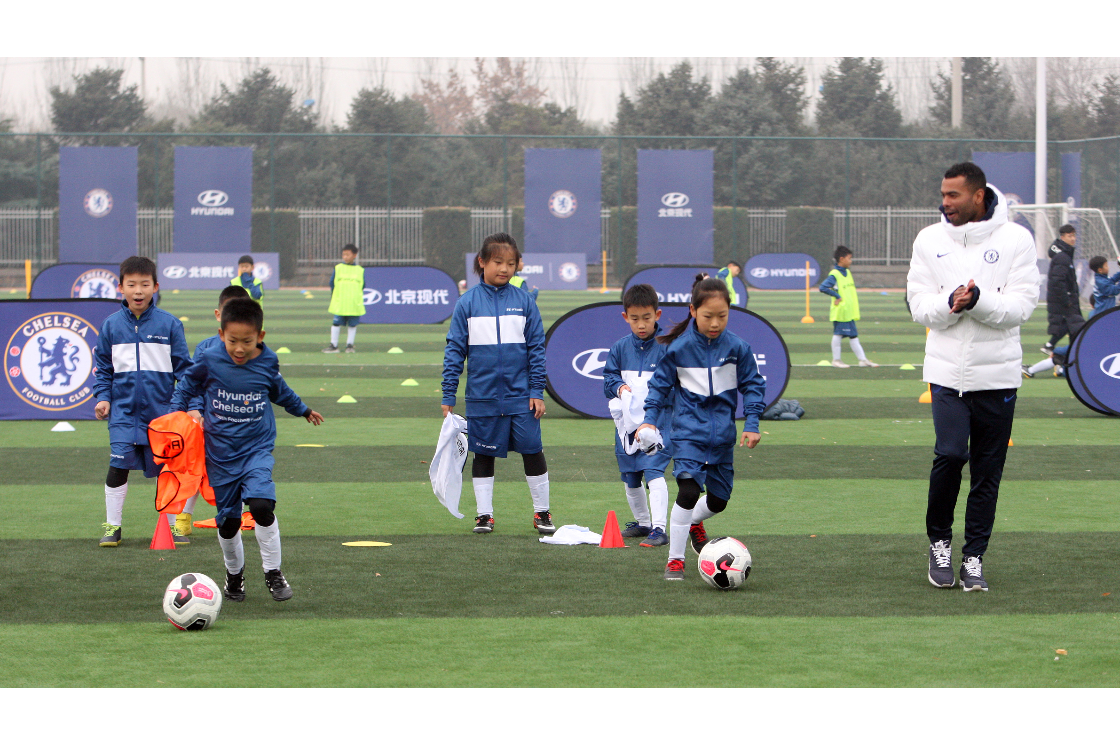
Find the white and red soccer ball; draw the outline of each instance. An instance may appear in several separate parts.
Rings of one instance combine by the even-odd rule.
[[[739,588],[751,573],[752,558],[746,546],[734,537],[720,537],[708,541],[701,551],[698,560],[698,570],[704,581],[714,588],[722,590],[733,590]]]
[[[163,596],[163,609],[169,622],[181,630],[194,631],[207,629],[216,621],[221,609],[223,596],[222,591],[210,577],[200,573],[188,573],[175,578],[168,586]]]

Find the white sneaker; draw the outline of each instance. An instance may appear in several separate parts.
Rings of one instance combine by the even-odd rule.
[[[850,365],[846,364],[839,360],[833,360],[831,363],[832,366],[838,368],[850,368]]]
[[[869,367],[874,368],[879,366],[878,364],[865,359],[859,361],[859,367]]]

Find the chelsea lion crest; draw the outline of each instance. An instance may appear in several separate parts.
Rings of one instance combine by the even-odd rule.
[[[993,264],[997,262],[999,258],[999,252],[993,249],[988,249],[984,254],[983,258],[986,263]]]
[[[110,192],[101,188],[96,188],[89,191],[85,196],[83,202],[83,206],[86,212],[91,216],[97,218],[103,217],[107,215],[111,212],[113,205],[113,200]]]
[[[575,195],[569,191],[565,190],[558,190],[551,195],[548,201],[548,208],[550,213],[554,216],[560,218],[566,218],[571,216],[577,211],[577,201]]]
[[[17,328],[5,347],[5,373],[8,383],[19,398],[36,408],[48,411],[64,411],[81,405],[92,397],[94,366],[93,353],[99,332],[80,316],[62,312],[36,315]]]
[[[108,299],[121,299],[117,289],[119,282],[117,275],[109,270],[97,268],[85,271],[75,279],[71,289],[71,298]]]

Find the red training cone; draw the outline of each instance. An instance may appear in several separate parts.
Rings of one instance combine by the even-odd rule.
[[[166,516],[162,513],[157,513],[157,525],[149,549],[160,550],[175,549],[175,545]]]
[[[615,512],[611,510],[608,512],[599,547],[610,548],[625,547]]]

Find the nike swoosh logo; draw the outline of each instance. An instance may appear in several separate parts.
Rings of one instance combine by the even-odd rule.
[[[936,258],[940,258],[945,256],[949,254],[951,252],[947,252],[942,254],[937,254]]]
[[[1005,403],[1009,402],[1016,398],[1016,394],[1013,394],[1013,395],[1009,397],[1004,399]]]

